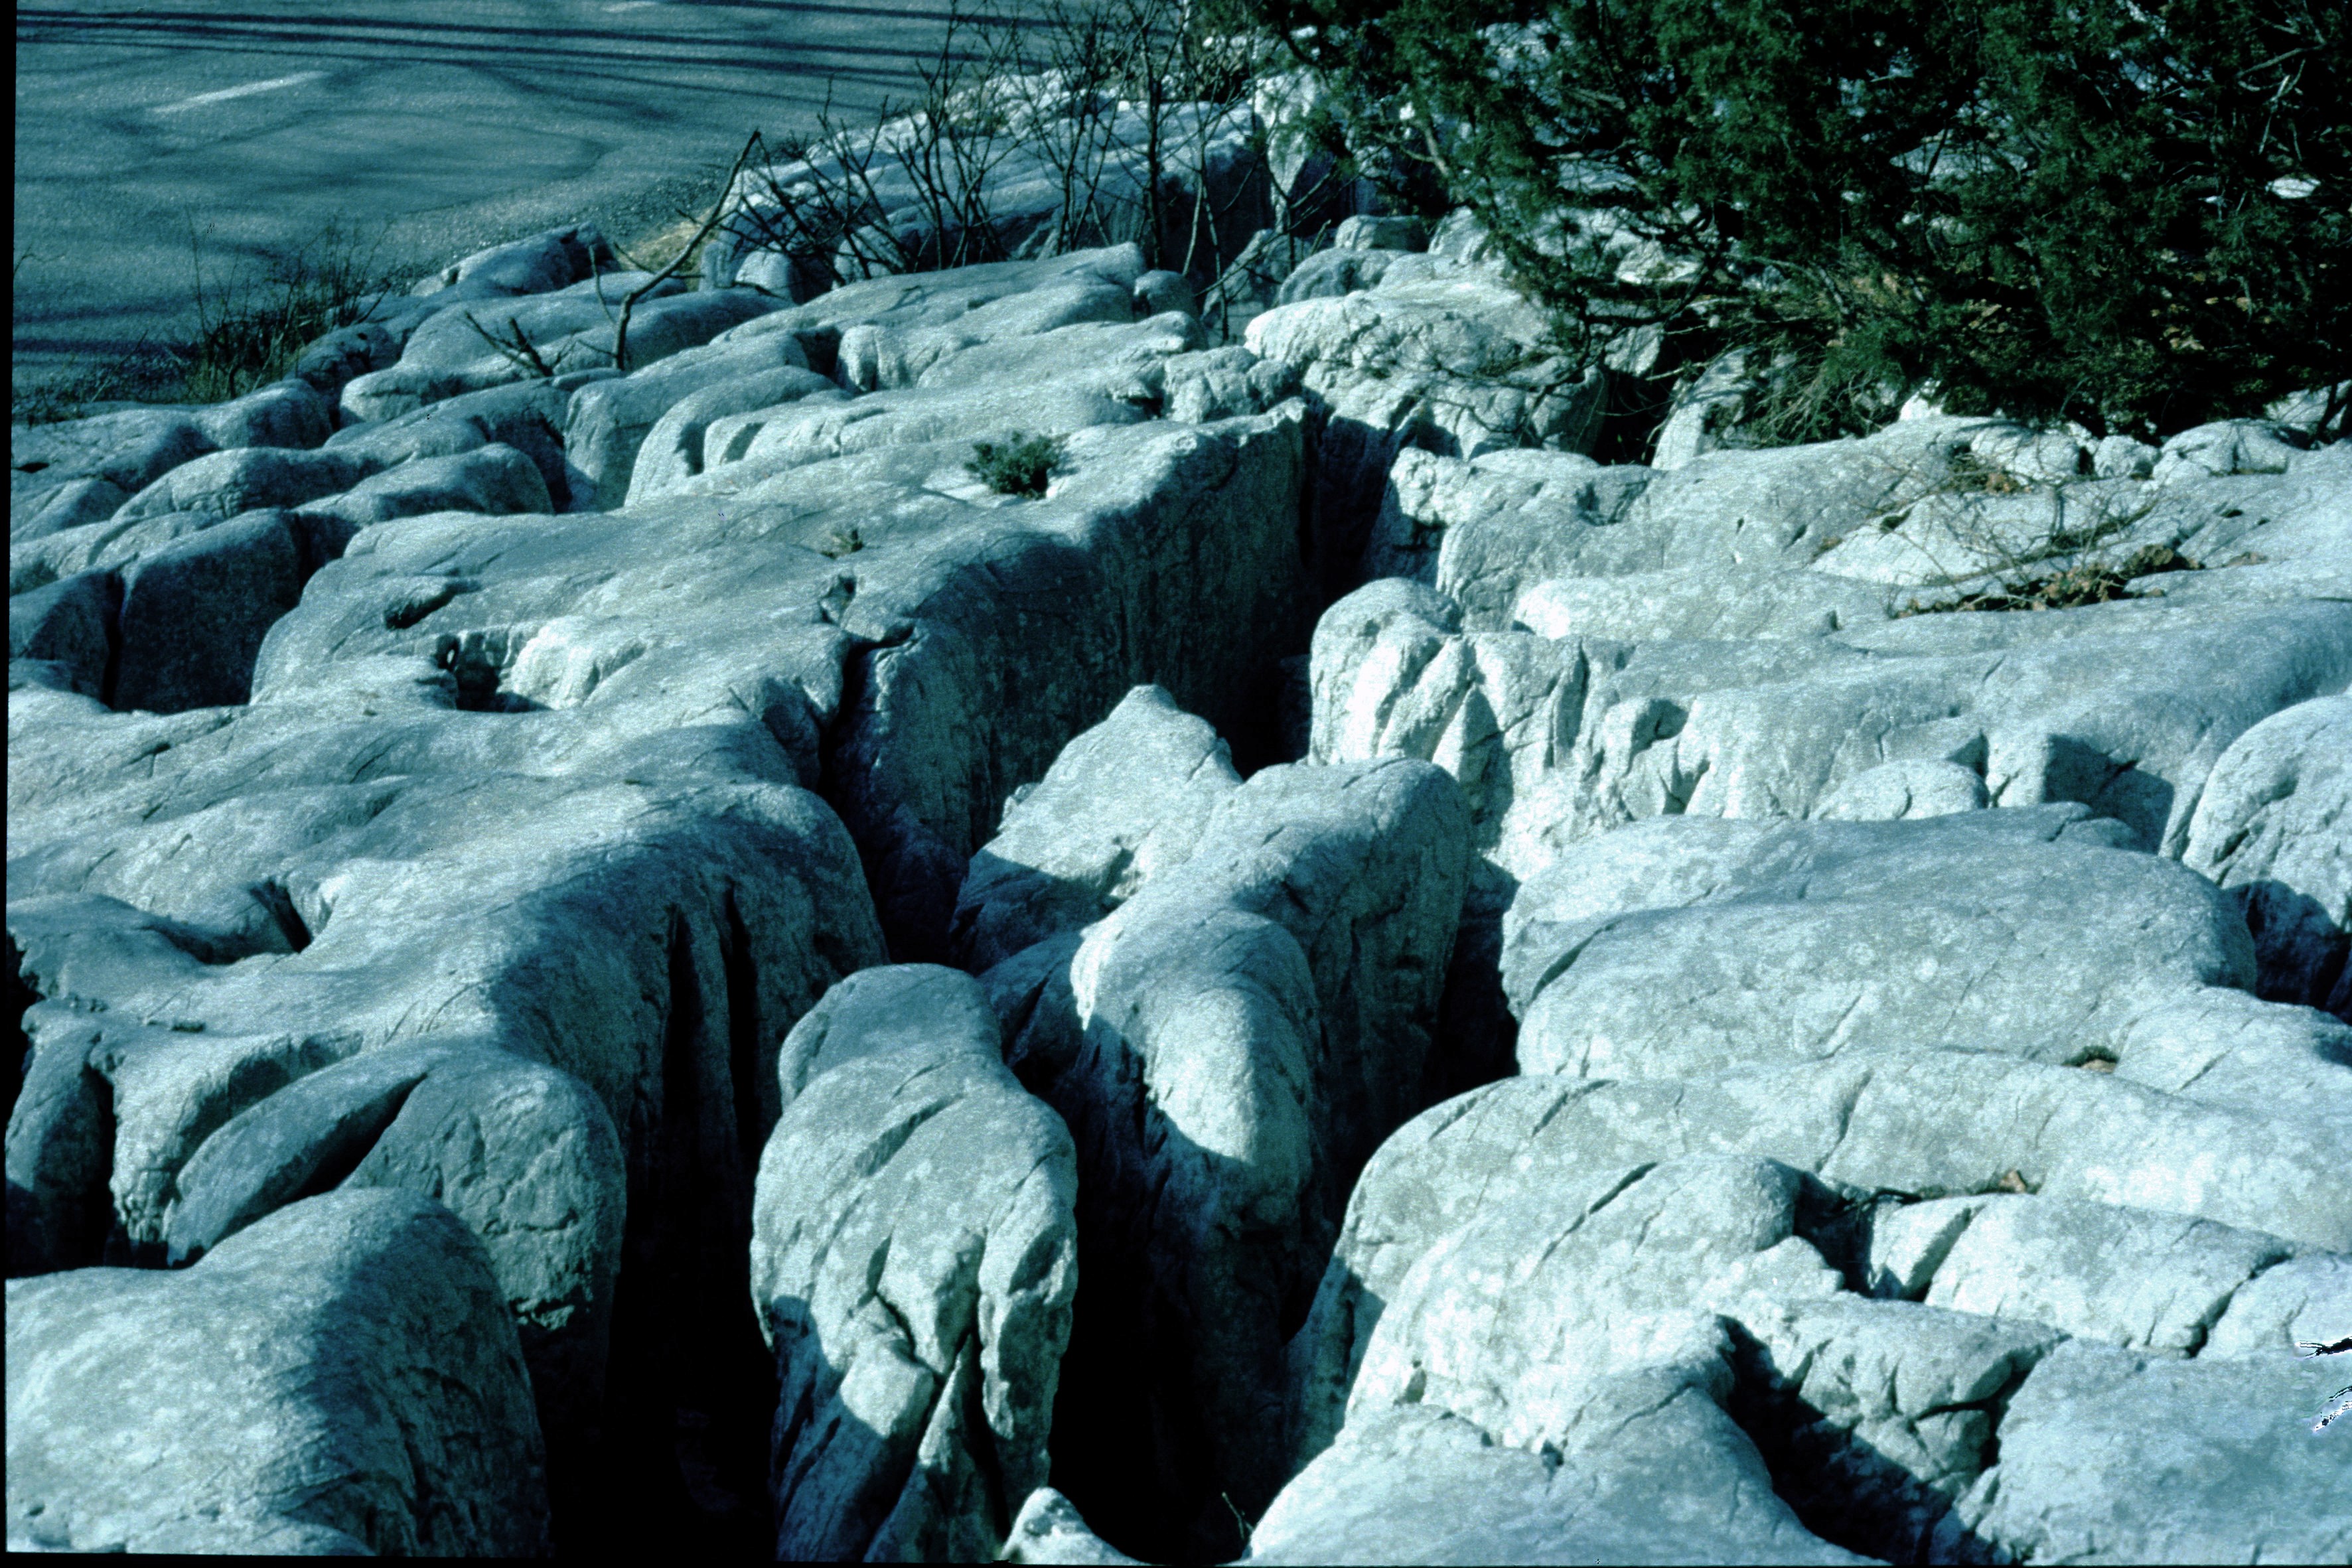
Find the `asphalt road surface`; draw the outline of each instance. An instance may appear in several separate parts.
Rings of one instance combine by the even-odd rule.
[[[337,233],[387,271],[418,275],[470,249],[586,216],[625,243],[709,197],[748,132],[808,130],[831,85],[836,107],[863,111],[913,89],[915,62],[937,57],[949,0],[381,0],[353,5],[268,0],[134,7],[69,0],[17,9],[14,363],[20,382],[88,370],[149,344],[184,340],[194,321],[196,280],[216,295],[254,285],[278,260]]]

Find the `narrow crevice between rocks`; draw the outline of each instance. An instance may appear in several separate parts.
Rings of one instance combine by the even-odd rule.
[[[29,1037],[24,1026],[24,1016],[40,996],[25,973],[26,957],[11,933],[6,937],[7,1009],[10,1020],[5,1082],[5,1106],[0,1113],[0,1124],[12,1116],[23,1087],[31,1048]]]
[[[778,1386],[751,1306],[749,1270],[751,1181],[742,1149],[761,1122],[756,1103],[740,1108],[735,1045],[748,1040],[756,1061],[758,1025],[746,959],[748,936],[737,919],[720,937],[725,1047],[717,1047],[698,964],[695,928],[684,912],[673,912],[668,945],[669,1004],[660,1042],[658,1103],[641,1090],[625,1131],[628,1195],[603,1422],[597,1431],[550,1436],[551,1485],[558,1555],[582,1557],[629,1554],[770,1558],[767,1445]]]

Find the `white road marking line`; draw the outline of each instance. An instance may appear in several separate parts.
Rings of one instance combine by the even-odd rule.
[[[664,0],[622,0],[622,3],[605,5],[604,10],[609,14],[616,14],[656,5],[662,4]]]
[[[323,71],[309,71],[287,77],[252,83],[195,96],[178,102],[156,108],[152,112],[160,115],[176,113],[188,110],[302,84],[322,78],[328,74]]]

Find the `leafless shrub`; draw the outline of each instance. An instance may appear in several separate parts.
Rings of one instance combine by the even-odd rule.
[[[941,46],[912,98],[852,122],[826,102],[806,141],[756,146],[729,193],[722,244],[784,257],[789,291],[799,299],[856,278],[1034,257],[1134,240],[1150,267],[1179,271],[1202,284],[1203,316],[1222,337],[1241,275],[1265,259],[1245,242],[1278,221],[1266,181],[1265,134],[1251,107],[1251,90],[1272,47],[1263,35],[1238,22],[1225,26],[1187,0],[1056,0],[1027,27],[951,12]],[[1286,207],[1307,213],[1318,204],[1293,201]]]

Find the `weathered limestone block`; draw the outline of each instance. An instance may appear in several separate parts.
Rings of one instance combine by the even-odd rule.
[[[103,695],[119,630],[121,580],[112,571],[82,571],[26,592],[12,594],[10,601],[11,688],[16,685],[19,664],[47,667],[38,677],[27,670],[26,677],[94,698]]]
[[[1171,419],[1198,423],[1264,413],[1299,392],[1300,387],[1296,370],[1284,361],[1261,360],[1238,345],[1173,356],[1164,362],[1165,415]]]
[[[1039,1564],[1092,1565],[1096,1568],[1111,1568],[1138,1562],[1100,1541],[1066,1496],[1047,1486],[1034,1491],[1024,1504],[1009,1533],[1001,1561]]]
[[[13,545],[106,517],[172,469],[215,449],[261,447],[312,448],[323,444],[332,428],[332,413],[326,402],[299,381],[289,381],[211,407],[132,409],[52,424],[12,426],[10,539]]]
[[[2273,713],[2352,680],[2352,614],[2336,601],[2108,603],[2037,614],[1922,615],[1809,638],[1643,643],[1464,631],[1450,601],[1374,584],[1326,612],[1314,644],[1315,758],[1335,761],[1393,753],[1436,758],[1472,789],[1483,848],[1523,877],[1591,833],[1654,815],[1783,817],[1813,815],[1853,777],[1890,761],[1953,761],[1980,774],[1989,800],[2002,807],[2074,800],[2127,824],[2139,846],[2178,855],[2209,772],[2231,741]]]
[[[781,331],[796,337],[808,351],[811,364],[851,389],[882,386],[882,365],[891,344],[913,338],[936,357],[959,346],[1088,320],[1127,320],[1133,317],[1132,292],[1146,270],[1141,246],[1130,243],[1032,261],[1008,261],[935,272],[914,272],[856,280],[730,329],[724,342]],[[713,245],[705,256],[719,262],[722,248]],[[940,328],[954,336],[927,336]],[[858,340],[844,344],[854,330]]]
[[[516,449],[532,459],[557,509],[568,509],[573,500],[562,434],[571,396],[544,381],[533,381],[461,394],[375,423],[347,425],[328,440],[330,449],[351,452],[389,468],[420,458],[454,456],[494,443]]]
[[[631,493],[633,470],[642,444],[665,413],[691,395],[778,371],[808,370],[808,359],[797,340],[786,334],[688,349],[627,375],[591,382],[572,392],[564,427],[564,448],[572,463],[594,484],[594,505],[608,509],[622,505]]]
[[[974,971],[987,969],[1056,933],[1077,930],[1103,917],[1150,881],[1189,861],[1218,800],[1241,784],[1225,744],[1204,721],[1181,712],[1162,688],[1143,685],[1130,692],[1102,723],[1071,741],[1036,785],[1016,791],[995,837],[975,855],[958,896],[953,941]]]
[[[1449,780],[1427,766],[1391,762],[1364,768],[1269,768],[1215,800],[1191,859],[1160,873],[1078,939],[1048,940],[988,977],[1000,1014],[1018,1021],[1010,1057],[1024,1082],[1064,1113],[1079,1145],[1082,1304],[1062,1414],[1069,1488],[1114,1542],[1230,1552],[1235,1542],[1221,1492],[1250,1510],[1269,1497],[1282,1472],[1276,1391],[1284,1329],[1303,1309],[1353,1173],[1382,1135],[1423,1100],[1445,963],[1465,891],[1468,822]],[[1137,1335],[1150,1347],[1141,1421],[1121,1370],[1138,1365]]]
[[[523,453],[502,444],[488,444],[458,454],[415,458],[370,476],[344,493],[304,506],[307,515],[341,519],[356,529],[389,519],[431,513],[463,511],[495,514],[554,512],[555,508],[541,468]]]
[[[9,1281],[7,1293],[8,1534],[10,1550],[507,1556],[545,1553],[547,1505],[541,1440],[516,1337],[479,1241],[442,1206],[410,1193],[350,1192],[317,1197],[271,1215],[184,1272],[96,1269]]]
[[[622,300],[651,279],[640,273],[609,273],[551,293],[448,305],[427,319],[408,336],[395,364],[352,378],[341,389],[341,401],[347,416],[382,421],[444,398],[531,379],[541,367],[554,376],[612,367]],[[772,302],[751,289],[688,294],[667,279],[634,308],[626,348],[633,371],[708,341],[719,333],[773,308]]]
[[[780,1560],[976,1561],[994,1558],[1012,1530],[1015,1511],[1046,1477],[1047,1442],[1076,1286],[1076,1168],[1069,1134],[1053,1112],[1024,1092],[1000,1061],[997,1023],[976,983],[953,970],[911,967],[866,970],[841,982],[795,1026],[781,1063],[786,1107],[761,1155],[751,1244],[751,1285],[781,1385],[772,1469]]]
[[[247,697],[251,669],[269,626],[299,601],[303,583],[318,564],[310,549],[319,533],[279,511],[251,512],[173,543],[123,571],[118,650],[107,700],[116,707],[166,712],[241,702]]]
[[[130,522],[177,513],[205,512],[225,519],[257,508],[294,507],[346,491],[383,466],[381,463],[345,448],[302,452],[270,446],[216,451],[179,466],[132,497],[115,515],[118,521]]]
[[[2352,697],[2336,695],[2299,704],[2256,724],[2237,738],[2210,773],[2191,820],[2182,861],[2236,895],[2254,937],[2260,970],[2253,989],[2265,998],[2321,1007],[2352,1019]]]
[[[630,473],[625,505],[636,506],[677,490],[712,462],[740,459],[749,437],[731,450],[720,429],[729,417],[779,408],[814,394],[838,395],[831,381],[809,369],[788,366],[730,377],[688,393],[666,410],[645,434]],[[731,350],[734,344],[718,343],[713,350]],[[798,340],[785,336],[779,340],[798,346]]]
[[[1302,1457],[1329,1438],[1376,1326],[1416,1261],[1478,1209],[1494,1181],[1540,1187],[1548,1172],[1591,1172],[1702,1153],[1766,1157],[1845,1188],[1934,1197],[2023,1187],[2045,1197],[2117,1205],[2216,1222],[2339,1253],[2352,1236],[2352,1208],[2325,1171],[2342,1157],[2346,1135],[2336,1123],[2287,1122],[2182,1100],[2101,1075],[1955,1052],[1889,1052],[1871,1059],[1647,1083],[1508,1079],[1424,1113],[1391,1137],[1366,1170],[1307,1327],[1292,1348],[1294,1440]]]
[[[2158,1353],[2188,1355],[2199,1352],[2210,1329],[2238,1290],[2295,1250],[2278,1238],[2202,1220],[2109,1206],[1999,1194],[1981,1200],[1945,1200],[1974,1204],[1933,1265],[1923,1299],[1933,1306],[2049,1325],[2073,1335]]]
[[[2192,1352],[2226,1303],[2277,1277],[2249,1338],[2266,1342],[2326,1280],[2291,1253],[2338,1261],[2352,1212],[2316,1173],[2341,1155],[2339,1126],[2284,1130],[2260,1114],[2212,1111],[2101,1077],[1972,1056],[1892,1052],[1842,1078],[1814,1069],[1544,1088],[1534,1079],[1499,1082],[1426,1113],[1391,1139],[1367,1169],[1310,1317],[1289,1348],[1295,1456],[1310,1463],[1265,1516],[1292,1542],[1318,1519],[1405,1542],[1452,1528],[1511,1532],[1514,1558],[1583,1556],[1595,1537],[1616,1557],[1671,1561],[1692,1554],[1636,1528],[1662,1520],[1730,1519],[1765,1534],[1803,1527],[1873,1558],[1977,1560],[2105,1512],[2070,1505],[2083,1463],[2120,1469],[2152,1418],[2070,1396],[2079,1353],[2068,1333]],[[2178,1474],[2200,1453],[2284,1455],[2284,1421],[2265,1431],[2195,1362],[2164,1386],[2200,1405],[2155,1469]],[[2132,1482],[2137,1542],[2196,1533],[2202,1558],[2255,1562],[2270,1538],[2263,1518]],[[1425,1465],[1388,1447],[1398,1423],[1450,1422],[1486,1481],[1424,1494]],[[1528,1479],[1607,1477],[1604,1506],[1538,1510],[1500,1479],[1516,1465]],[[1651,1456],[1642,1421],[1674,1407],[1691,1424],[1681,1452],[1711,1457],[1687,1469]],[[2053,1442],[2021,1452],[2011,1424],[2031,1409]],[[2056,1458],[2059,1421],[2084,1448],[2075,1460]],[[1786,1535],[1742,1554],[1779,1556],[1807,1538]],[[1767,1486],[1776,1498],[1763,1516],[1743,1511]],[[2137,1375],[2150,1363],[2105,1349]]]
[[[2342,1456],[2305,1429],[2333,1385],[2320,1368],[2283,1356],[2266,1361],[2182,1362],[2078,1341],[2061,1347],[2040,1364],[2011,1400],[2000,1427],[2001,1459],[1962,1497],[1937,1544],[1948,1557],[1968,1542],[1970,1556],[2095,1563],[2329,1561],[2352,1552],[2352,1516],[2339,1500]]]
[[[1405,1405],[1354,1421],[1282,1491],[1253,1531],[1248,1562],[1276,1563],[1685,1562],[1714,1559],[1823,1564],[1869,1562],[1811,1535],[1776,1495],[1754,1447],[1704,1394],[1669,1385],[1624,1401],[1618,1440],[1600,1454],[1539,1455],[1497,1445],[1476,1426],[1439,1407]]]
[[[1540,445],[1573,451],[1591,444],[1604,397],[1599,372],[1574,381],[1562,364],[1529,348],[1545,338],[1539,312],[1491,274],[1458,268],[1428,272],[1394,266],[1379,288],[1284,305],[1252,320],[1244,341],[1253,354],[1297,366],[1304,384],[1328,408],[1316,501],[1318,539],[1318,580],[1328,596],[1355,586],[1391,466],[1403,446],[1424,446],[1465,458],[1503,448]]]
[[[2304,1009],[2269,1006],[2243,994],[2254,977],[2253,956],[2230,899],[2184,868],[2137,852],[2070,838],[2080,814],[2045,807],[1906,823],[1766,825],[1662,818],[1583,842],[1523,884],[1507,923],[1505,984],[1522,1019],[1517,1052],[1523,1070],[1591,1077],[1674,1077],[1885,1048],[1982,1051],[2105,1071],[2211,1103],[2263,1106],[2291,1085],[2282,1113],[2328,1117],[2352,1109],[2352,1031]]]

